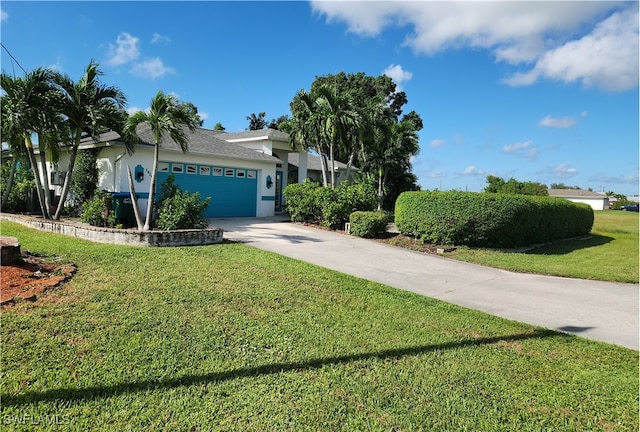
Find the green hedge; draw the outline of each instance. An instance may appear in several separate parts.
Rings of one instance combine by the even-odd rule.
[[[385,232],[388,219],[388,215],[386,213],[379,211],[370,211],[366,212],[362,211],[357,211],[350,214],[350,234],[361,237],[368,238],[372,238]]]
[[[351,185],[343,183],[335,188],[323,187],[318,183],[306,180],[301,184],[290,184],[285,188],[284,193],[286,199],[285,209],[290,216],[292,221],[321,224],[334,229],[341,229],[349,219],[350,214],[355,211],[369,211],[377,208],[377,197],[375,189],[370,185],[362,183]]]
[[[402,234],[415,236],[428,243],[482,247],[518,247],[554,241],[588,234],[592,228],[594,217],[592,208],[585,204],[574,203],[560,198],[501,194],[455,192],[421,191],[419,192],[406,192],[400,195],[396,203],[395,218],[396,226]]]

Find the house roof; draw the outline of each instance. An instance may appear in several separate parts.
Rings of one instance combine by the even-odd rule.
[[[219,137],[227,141],[246,140],[268,139],[268,140],[289,142],[289,135],[281,131],[273,129],[262,129],[260,130],[254,130],[232,133],[223,132],[218,134]]]
[[[549,196],[559,197],[566,198],[598,198],[603,199],[608,198],[601,194],[591,191],[579,189],[548,189]]]
[[[311,154],[307,154],[307,169],[309,170],[322,171],[321,161],[321,157]],[[288,163],[296,167],[299,167],[299,153],[289,153],[288,158]],[[335,167],[342,170],[346,170],[347,165],[339,161],[335,161]],[[351,169],[354,171],[358,171],[358,169],[352,166]],[[330,159],[328,162],[330,167]]]
[[[185,126],[183,130],[187,138],[188,152],[192,154],[199,154],[222,157],[256,161],[275,162],[281,162],[278,158],[228,142],[219,138],[220,133],[209,129],[197,128],[192,132]],[[137,127],[137,133],[142,141],[140,145],[152,146],[154,142],[154,137],[149,123],[143,123]],[[164,134],[160,144],[160,149],[171,151],[181,151],[180,146],[166,134]],[[116,132],[110,131],[100,135],[100,143],[109,142],[120,142],[120,137]],[[91,137],[87,137],[82,140],[88,144],[92,143]]]

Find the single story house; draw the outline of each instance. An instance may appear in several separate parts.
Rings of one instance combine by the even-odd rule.
[[[192,132],[185,128],[188,146],[188,152],[182,152],[178,144],[166,135],[160,143],[156,192],[170,174],[174,174],[178,187],[191,193],[198,192],[203,198],[211,197],[211,202],[204,216],[209,218],[226,217],[266,217],[282,211],[282,192],[287,183],[288,175],[288,154],[295,151],[289,147],[288,136],[280,131],[269,129],[236,133],[228,133],[201,128]],[[141,124],[137,131],[142,140],[132,155],[128,154],[118,134],[112,131],[103,133],[95,143],[90,137],[83,139],[80,149],[98,148],[99,189],[113,192],[129,192],[127,166],[131,169],[136,193],[139,197],[139,206],[144,215],[149,195],[151,171],[153,167],[154,138],[149,125]],[[68,163],[68,154],[63,154],[59,163],[47,167],[55,195],[59,197]],[[301,163],[299,169],[306,176],[306,162],[307,152],[303,151],[299,157]]]
[[[587,190],[577,189],[549,189],[548,192],[549,196],[563,198],[573,202],[589,204],[594,210],[604,210],[609,208],[609,198],[605,195]]]

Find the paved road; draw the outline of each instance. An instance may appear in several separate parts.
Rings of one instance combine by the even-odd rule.
[[[639,350],[639,285],[602,282],[514,273],[393,247],[373,241],[287,222],[281,217],[270,218],[243,218],[211,219],[210,226],[224,229],[224,239],[241,241],[253,246],[335,270],[466,307],[483,311],[498,316]]]

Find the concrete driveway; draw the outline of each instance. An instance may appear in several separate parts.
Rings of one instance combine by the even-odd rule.
[[[373,241],[287,222],[284,217],[271,218],[244,218],[210,219],[210,227],[223,228],[225,239],[239,241],[255,247],[384,284],[509,319],[557,330],[638,350],[639,346],[639,285],[593,281],[514,273],[393,247]]]

